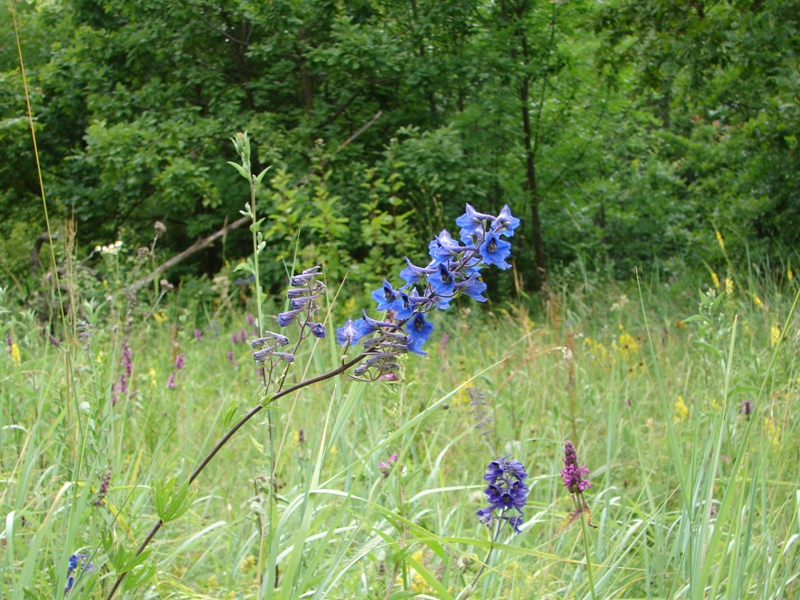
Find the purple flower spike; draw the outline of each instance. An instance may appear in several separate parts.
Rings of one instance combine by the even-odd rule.
[[[194,336],[197,342],[200,342],[202,338],[203,334],[202,330],[196,329],[194,331]]]
[[[172,372],[168,379],[166,386],[169,389],[173,389],[177,388],[175,378],[176,376],[175,372]]]
[[[564,466],[561,470],[560,474],[564,482],[564,486],[567,487],[571,494],[581,494],[587,489],[591,488],[590,481],[588,477],[590,473],[589,469],[584,466],[579,466],[577,455],[574,445],[571,441],[566,441],[564,447]]]
[[[175,358],[174,363],[173,363],[176,369],[181,370],[185,368],[185,356],[184,354],[180,354]]]

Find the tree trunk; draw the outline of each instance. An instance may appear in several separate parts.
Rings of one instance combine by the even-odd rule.
[[[538,193],[536,173],[536,146],[533,141],[529,104],[531,76],[526,72],[522,77],[519,90],[526,164],[526,188],[529,194],[529,203],[534,260],[534,273],[533,284],[534,288],[537,292],[546,280],[546,268],[543,247],[539,209],[540,198]],[[523,64],[526,68],[530,63],[530,54],[523,24],[524,14],[518,14],[518,33],[522,54]],[[524,11],[524,3],[520,11]]]

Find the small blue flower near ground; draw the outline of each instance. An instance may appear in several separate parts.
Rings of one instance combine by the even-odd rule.
[[[67,580],[65,589],[65,593],[68,593],[74,587],[76,573],[79,568],[88,573],[92,572],[93,568],[93,564],[86,562],[90,556],[87,554],[76,554],[71,555],[68,560]]]

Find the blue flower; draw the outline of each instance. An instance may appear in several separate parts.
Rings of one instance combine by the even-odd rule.
[[[409,349],[414,352],[418,352],[420,347],[429,339],[433,329],[433,324],[426,320],[424,313],[420,312],[416,312],[409,320],[406,324],[410,340]],[[412,344],[415,350],[411,349]]]
[[[415,285],[421,282],[422,278],[435,272],[435,270],[432,266],[426,267],[419,267],[412,264],[408,258],[406,258],[407,263],[407,267],[401,271],[400,276],[408,285]]]
[[[456,285],[456,289],[464,294],[477,301],[482,302],[486,302],[488,299],[481,294],[487,289],[487,285],[484,282],[477,280],[478,274],[473,274],[469,279]]]
[[[399,297],[399,292],[395,290],[387,280],[384,280],[382,287],[372,292],[371,297],[378,303],[377,310],[380,311],[384,311],[395,308],[394,305]]]
[[[431,286],[434,293],[440,296],[452,296],[456,282],[454,276],[449,270],[446,261],[439,264],[436,272],[428,276],[428,282]]]
[[[511,244],[499,238],[498,234],[493,232],[489,232],[480,247],[480,253],[487,265],[495,265],[502,269],[507,269],[512,266],[504,261],[510,254]]]
[[[491,229],[494,233],[501,235],[506,235],[510,237],[514,235],[514,230],[520,225],[520,219],[512,216],[510,209],[506,204],[492,222]]]
[[[466,213],[456,219],[456,223],[461,229],[461,239],[466,241],[467,239],[484,231],[484,221],[493,220],[493,216],[477,212],[468,202],[466,205]]]
[[[429,243],[429,253],[433,260],[430,266],[435,266],[440,263],[448,260],[467,248],[451,237],[448,231],[445,229]]]
[[[340,345],[351,344],[355,344],[360,340],[363,335],[352,319],[348,319],[344,326],[341,327],[336,330],[337,341]]]
[[[402,291],[398,292],[398,298],[393,307],[395,311],[397,319],[404,320],[410,318],[414,311],[419,301],[420,296],[415,288],[412,288],[409,294]]]
[[[67,580],[65,589],[65,593],[70,591],[73,588],[75,580],[75,574],[78,568],[82,568],[85,572],[89,573],[93,571],[93,565],[85,561],[89,558],[89,554],[72,554],[68,560]]]

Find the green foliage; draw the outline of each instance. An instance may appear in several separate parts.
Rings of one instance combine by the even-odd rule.
[[[798,42],[800,25],[795,4],[787,0],[752,3],[577,2],[381,0],[176,4],[155,0],[146,3],[81,1],[16,5],[45,184],[55,228],[75,216],[79,256],[121,237],[129,248],[149,243],[154,220],[165,222],[169,233],[160,241],[164,260],[238,217],[243,192],[235,172],[226,167],[231,132],[247,128],[253,140],[253,169],[274,166],[264,185],[266,249],[261,258],[267,292],[276,292],[296,246],[302,262],[324,262],[332,279],[349,272],[346,296],[374,285],[375,266],[401,263],[409,239],[427,239],[471,203],[496,211],[505,204],[524,217],[516,259],[517,279],[527,291],[538,286],[537,268],[559,269],[587,257],[598,267],[626,279],[631,269],[659,258],[659,265],[716,263],[720,258],[710,240],[715,230],[723,231],[738,255],[767,256],[776,265],[798,244]],[[44,227],[16,48],[10,43],[0,48],[0,242],[4,285],[15,281],[27,294],[25,256]],[[215,274],[250,254],[248,233],[238,230],[225,237],[223,252],[198,254],[168,275]],[[14,39],[11,18],[0,24],[5,39]]]

